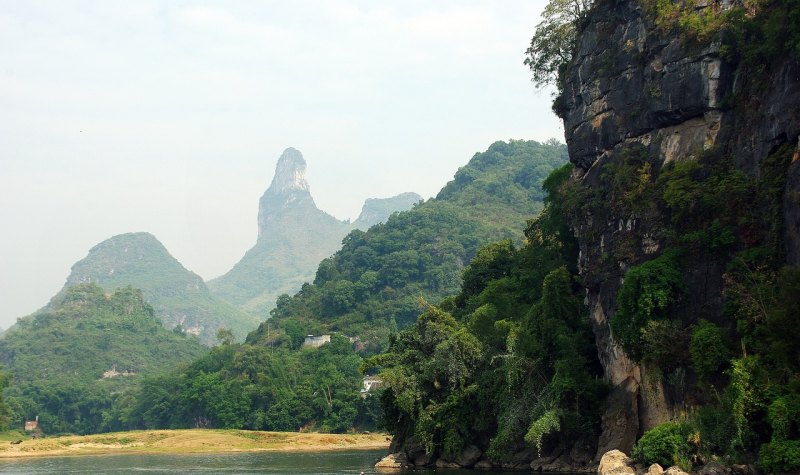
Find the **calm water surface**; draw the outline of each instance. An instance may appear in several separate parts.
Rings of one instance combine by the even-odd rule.
[[[371,467],[386,451],[370,451],[311,453],[259,453],[168,455],[119,455],[58,457],[29,460],[0,460],[0,474],[109,474],[118,475],[135,474],[139,475],[176,474],[266,474],[277,475],[300,474],[326,475],[343,474],[358,474],[362,471],[366,474],[378,473]],[[517,474],[521,472],[445,470],[437,473],[451,475],[461,474],[483,475]],[[413,475],[432,474],[437,472],[416,470],[408,473]]]

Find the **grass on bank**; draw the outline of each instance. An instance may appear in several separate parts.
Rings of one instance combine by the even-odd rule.
[[[162,430],[119,432],[84,436],[67,436],[32,439],[17,431],[0,433],[0,458],[41,456],[88,455],[130,453],[175,453],[284,451],[288,452],[340,450],[363,450],[388,448],[390,438],[384,433],[360,434],[333,434],[197,429],[181,430]]]

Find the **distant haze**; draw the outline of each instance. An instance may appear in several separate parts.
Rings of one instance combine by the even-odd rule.
[[[485,150],[494,140],[563,138],[560,123],[550,110],[550,91],[535,91],[522,60],[544,1],[488,0],[374,2],[350,0],[290,1],[36,1],[0,0],[0,325],[4,328],[43,305],[62,287],[72,264],[86,256],[91,247],[116,234],[141,231],[153,233],[182,264],[207,280],[227,272],[256,241],[258,201],[271,180],[278,157],[287,146],[301,150],[308,164],[308,182],[318,207],[341,219],[356,218],[364,199],[414,191],[427,198],[435,194],[474,153]]]

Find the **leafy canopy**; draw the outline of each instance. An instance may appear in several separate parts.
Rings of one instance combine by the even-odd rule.
[[[577,24],[592,2],[588,0],[551,0],[545,8],[542,14],[542,21],[537,25],[529,47],[526,51],[526,57],[524,62],[532,71],[534,84],[538,87],[557,84],[560,72],[572,59],[577,37]]]

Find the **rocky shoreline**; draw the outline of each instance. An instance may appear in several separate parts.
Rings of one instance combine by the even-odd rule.
[[[493,462],[477,447],[469,446],[457,457],[452,460],[437,458],[427,454],[418,447],[389,454],[375,464],[375,468],[389,471],[406,469],[423,468],[495,469],[543,472],[596,473],[600,475],[759,475],[757,468],[751,465],[738,465],[726,466],[713,461],[688,473],[676,466],[669,467],[665,469],[658,464],[653,464],[647,467],[637,463],[620,450],[612,450],[604,454],[599,462],[575,460],[571,452],[548,457],[541,457],[530,460],[531,451],[516,454],[511,461],[501,462]]]
[[[493,461],[477,446],[471,445],[466,448],[456,457],[438,457],[425,453],[424,449],[417,444],[409,444],[402,450],[392,452],[378,462],[375,467],[379,469],[449,468],[462,469],[494,469],[547,472],[594,473],[597,468],[597,463],[592,460],[593,453],[575,448],[568,451],[555,451],[547,456],[541,457],[532,449],[523,450],[515,454],[508,460],[501,462]]]

